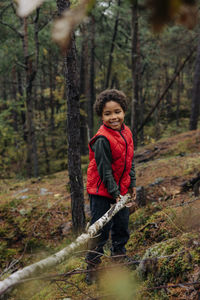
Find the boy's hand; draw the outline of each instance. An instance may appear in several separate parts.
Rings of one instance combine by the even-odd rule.
[[[129,192],[133,201],[137,200],[136,199],[136,187],[133,187],[129,189]]]
[[[129,192],[131,196],[131,201],[126,204],[126,207],[130,208],[131,207],[137,207],[137,203],[135,202],[136,198],[136,187],[133,187],[129,189]]]
[[[121,199],[120,194],[116,199],[116,203],[120,201]]]

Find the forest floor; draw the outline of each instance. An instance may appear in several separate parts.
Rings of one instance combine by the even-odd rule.
[[[98,283],[88,287],[84,281],[85,274],[83,273],[64,278],[64,281],[44,280],[33,281],[19,286],[9,295],[8,299],[18,300],[92,299],[121,299],[125,300],[140,299],[190,299],[194,300],[200,298],[200,197],[199,193],[200,167],[200,130],[180,134],[138,149],[135,155],[136,162],[137,186],[143,186],[146,194],[146,205],[137,209],[130,217],[130,239],[127,246],[127,255],[133,259],[133,263],[126,268],[124,264],[120,265],[111,263],[109,245],[106,246],[101,268],[109,267],[109,269],[101,270]],[[71,230],[70,200],[67,171],[63,171],[55,174],[36,179],[23,180],[6,179],[0,181],[0,274],[2,279],[11,273],[19,269],[56,252],[72,242],[75,238]],[[60,274],[76,269],[84,270],[86,266],[85,259],[85,249],[78,249],[69,260],[58,266],[53,270],[49,270],[48,274]],[[89,203],[85,191],[85,209],[87,221],[89,221]]]

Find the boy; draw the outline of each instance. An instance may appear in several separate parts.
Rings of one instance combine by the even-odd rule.
[[[89,155],[90,161],[87,173],[87,190],[90,200],[91,218],[91,225],[102,216],[110,207],[114,203],[120,200],[120,195],[125,195],[128,191],[134,200],[136,196],[136,183],[133,156],[134,150],[131,130],[124,124],[124,119],[127,108],[127,104],[126,97],[124,93],[115,89],[106,90],[99,94],[94,105],[97,115],[101,117],[103,124],[89,143]],[[91,251],[87,254],[86,260],[88,264],[88,273],[86,279],[88,283],[92,283],[95,273],[91,272],[101,261],[100,257],[103,255],[103,248],[109,237],[110,228],[112,241],[111,256],[125,256],[126,251],[125,246],[129,238],[128,224],[129,220],[129,212],[127,206],[115,215],[111,221],[101,230],[97,238],[90,241],[89,247]]]

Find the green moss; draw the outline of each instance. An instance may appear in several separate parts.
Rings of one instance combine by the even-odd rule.
[[[153,246],[147,250],[142,259],[147,261],[138,267],[138,272],[146,281],[149,287],[153,286],[160,285],[170,282],[177,282],[177,279],[184,282],[188,279],[188,274],[193,270],[195,265],[200,262],[199,254],[200,252],[198,247],[192,246],[191,248],[191,242],[197,235],[183,234],[182,236],[171,239],[164,242],[159,243]],[[155,260],[148,260],[148,258],[158,258]],[[190,248],[188,249],[189,244]]]
[[[145,224],[150,217],[150,215],[149,217],[150,212],[148,208],[140,208],[130,216],[130,229],[137,230],[140,226]]]
[[[9,237],[6,235],[8,235],[10,230],[10,226],[7,224],[3,223],[1,227],[0,228],[0,237],[2,238],[7,237],[5,238]]]
[[[0,246],[0,263],[1,261],[3,265],[3,262],[6,263],[11,259],[13,259],[13,256],[17,254],[18,251],[15,249],[13,249],[9,248],[7,242],[3,241],[1,241]]]
[[[26,248],[27,252],[31,252],[36,250],[45,249],[46,249],[46,247],[43,240],[42,242],[40,239],[36,238],[30,238],[32,239],[27,238],[23,240],[23,242],[26,246]]]

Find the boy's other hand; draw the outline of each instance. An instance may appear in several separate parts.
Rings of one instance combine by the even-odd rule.
[[[137,204],[135,200],[136,200],[136,187],[131,187],[133,188],[129,188],[129,192],[131,197],[130,203],[129,201],[126,205],[126,207],[131,208],[137,208]]]
[[[120,201],[121,199],[120,194],[116,199],[116,203]]]
[[[131,187],[133,188],[129,188],[129,192],[131,196],[131,198],[134,202],[136,199],[136,187]]]

